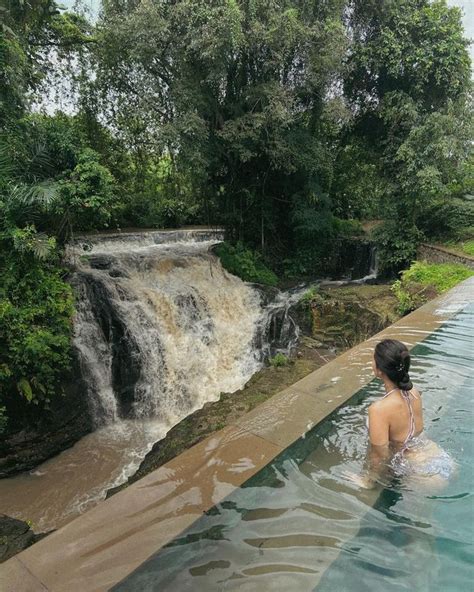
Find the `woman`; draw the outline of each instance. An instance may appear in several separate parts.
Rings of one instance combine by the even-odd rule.
[[[375,376],[383,381],[385,389],[385,395],[370,406],[368,414],[369,441],[368,470],[364,476],[351,475],[348,477],[362,487],[371,488],[386,475],[407,478],[410,484],[421,483],[431,486],[444,486],[454,471],[455,465],[451,457],[436,444],[425,437],[423,433],[423,414],[421,396],[418,390],[414,388],[409,376],[410,362],[410,354],[405,345],[399,341],[390,339],[379,342],[374,351],[373,370]]]

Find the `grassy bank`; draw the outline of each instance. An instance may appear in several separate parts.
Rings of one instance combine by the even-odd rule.
[[[435,297],[452,288],[462,281],[474,275],[474,271],[463,265],[446,263],[434,264],[420,261],[416,261],[406,270],[401,273],[401,278],[393,284],[392,290],[398,301],[398,309],[401,314],[405,314],[419,307],[430,299]]]

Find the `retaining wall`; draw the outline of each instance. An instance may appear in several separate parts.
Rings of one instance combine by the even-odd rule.
[[[420,260],[425,260],[430,263],[457,263],[462,264],[474,270],[474,258],[467,255],[461,255],[447,248],[429,244],[421,244],[418,249],[417,254],[417,258]]]

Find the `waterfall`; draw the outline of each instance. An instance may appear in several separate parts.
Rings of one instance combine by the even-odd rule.
[[[208,230],[142,231],[77,237],[67,248],[67,257],[73,268],[71,280],[75,295],[74,347],[82,376],[80,384],[87,385],[87,396],[97,429],[82,438],[72,447],[45,462],[33,472],[0,481],[0,497],[12,516],[32,520],[40,532],[57,528],[103,499],[107,490],[124,482],[134,473],[155,442],[160,441],[173,426],[207,402],[217,400],[221,393],[238,391],[264,363],[265,358],[279,352],[289,353],[298,338],[298,328],[290,315],[290,307],[297,302],[305,291],[305,287],[286,292],[245,283],[225,271],[211,248],[222,239],[222,233]]]
[[[369,273],[359,280],[360,283],[363,283],[369,280],[373,280],[377,278],[378,274],[378,258],[377,249],[373,244],[370,248],[369,263]]]
[[[276,292],[266,305],[260,290],[227,273],[210,249],[220,237],[207,231],[177,231],[172,233],[154,232],[77,239],[68,251],[69,258],[75,261],[76,270],[71,280],[76,297],[75,345],[97,425],[108,424],[122,418],[154,418],[171,427],[184,417],[209,401],[217,400],[222,392],[232,392],[240,389],[261,366],[264,357],[287,349],[296,343],[298,329],[287,310],[298,295]]]

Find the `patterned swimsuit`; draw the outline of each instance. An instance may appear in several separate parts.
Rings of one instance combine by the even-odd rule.
[[[412,398],[418,398],[412,391],[399,390],[408,407],[410,424],[408,433],[400,448],[393,456],[390,462],[390,465],[396,476],[409,476],[416,475],[422,477],[431,477],[437,475],[447,480],[451,477],[455,469],[455,463],[449,454],[436,445],[436,453],[427,457],[422,462],[415,460],[416,455],[412,453],[420,452],[421,453],[429,447],[432,443],[423,432],[415,436],[415,421],[412,403]],[[399,389],[394,389],[385,394],[384,398]]]

